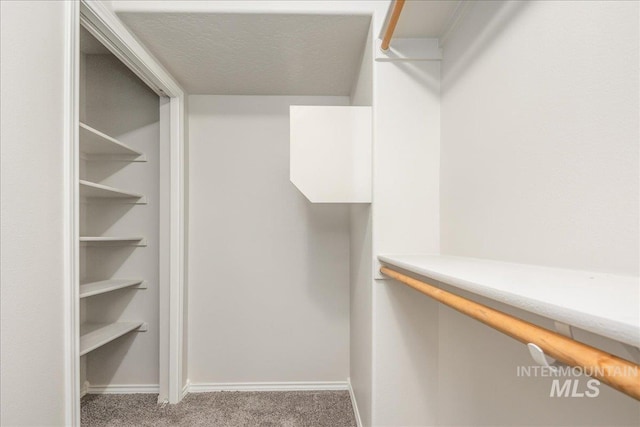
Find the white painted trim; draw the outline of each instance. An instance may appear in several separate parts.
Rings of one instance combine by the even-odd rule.
[[[183,347],[184,316],[183,305],[185,290],[185,242],[186,238],[185,203],[186,182],[185,169],[185,146],[184,142],[185,130],[185,96],[181,94],[170,99],[170,131],[171,135],[170,160],[170,236],[169,240],[170,252],[169,266],[170,272],[169,301],[169,313],[160,312],[161,320],[168,315],[169,333],[168,379],[169,389],[169,403],[177,403],[182,399]]]
[[[440,61],[442,58],[442,50],[439,45],[439,40],[435,38],[399,38],[393,40],[388,50],[384,51],[380,48],[382,40],[378,38],[375,42],[375,61],[381,62],[394,61]]]
[[[90,394],[155,394],[159,392],[159,384],[110,384],[108,385],[89,385],[87,393]]]
[[[160,190],[159,197],[160,214],[159,221],[159,240],[160,244],[159,253],[160,265],[158,286],[159,292],[159,346],[159,372],[169,372],[169,361],[171,349],[170,344],[170,321],[169,316],[162,313],[169,313],[170,307],[171,270],[170,265],[171,250],[170,245],[164,242],[170,242],[171,230],[171,202],[170,188],[171,178],[166,170],[166,165],[170,164],[171,148],[171,111],[170,98],[160,98],[160,133],[159,148],[160,179],[159,186]],[[159,403],[169,403],[169,375],[159,375],[160,390],[158,398]]]
[[[78,144],[79,132],[79,21],[79,10],[77,2],[65,2],[65,50],[63,116],[64,123],[63,164],[64,183],[63,192],[63,207],[64,221],[63,225],[64,289],[64,339],[65,383],[64,394],[65,426],[80,426],[80,407],[79,403],[81,396],[80,384],[79,337],[79,255],[78,251],[79,231],[79,193],[77,182],[79,175]]]
[[[189,393],[191,384],[189,380],[188,379],[184,386],[182,392],[182,398],[183,398]]]
[[[352,386],[350,378],[348,378],[347,381],[348,389],[353,409],[357,427],[363,427],[360,414],[359,411],[355,394],[353,389]]]
[[[88,394],[90,385],[91,384],[87,381],[85,381],[82,386],[80,390],[80,398],[81,398]]]
[[[249,391],[253,392],[262,391],[344,391],[348,390],[348,383],[345,381],[336,381],[334,382],[256,382],[234,383],[191,383],[188,389],[188,393],[218,392],[223,391]]]
[[[162,390],[160,400],[167,400],[171,403],[177,403],[182,399],[183,329],[184,321],[183,310],[185,267],[185,209],[184,205],[185,181],[185,118],[185,92],[163,66],[143,47],[118,18],[102,1],[88,0],[80,0],[80,21],[90,32],[102,42],[127,66],[160,95],[170,97],[170,150],[169,169],[170,181],[168,190],[170,201],[170,239],[164,244],[169,245],[169,289],[161,289],[169,295],[161,296],[170,302],[167,310],[160,310],[160,384],[168,384],[168,391]]]
[[[106,6],[104,1],[94,0],[81,0],[81,23],[120,60],[124,63],[148,85],[161,96],[178,97],[185,93],[180,86],[154,56],[145,49],[129,31],[115,14]]]

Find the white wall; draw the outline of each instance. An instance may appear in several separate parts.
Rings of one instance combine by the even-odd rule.
[[[148,331],[143,333],[134,332],[87,354],[87,379],[93,385],[125,384],[157,386],[159,381],[159,157],[159,97],[113,55],[86,55],[85,107],[87,124],[120,140],[144,153],[148,162],[87,162],[86,170],[82,178],[146,195],[148,203],[144,205],[135,205],[117,202],[84,204],[80,210],[86,212],[83,235],[130,236],[144,236],[147,240],[147,247],[92,247],[81,250],[81,261],[86,262],[85,274],[87,278],[96,279],[140,277],[147,281],[148,290],[126,289],[92,297],[86,300],[86,321],[96,322],[140,320],[148,323]]]
[[[374,62],[375,48],[367,46],[357,83],[352,94],[352,105],[374,105],[373,202],[371,207],[355,206],[351,208],[351,380],[363,426],[387,426],[434,425],[437,419],[438,363],[438,332],[437,305],[417,298],[414,292],[388,280],[374,279],[379,276],[376,254],[395,252],[437,252],[439,245],[439,175],[440,103],[439,95],[440,75],[439,64],[434,62]],[[387,7],[373,15],[372,33],[374,40],[378,35]]]
[[[372,401],[372,243],[371,204],[352,204],[350,208],[350,330],[350,380],[357,410],[363,426],[371,426]],[[354,83],[351,99],[351,105],[358,106],[373,106],[373,39],[372,28],[370,28],[357,79]]]
[[[442,117],[442,170],[441,177],[442,251],[449,254],[626,274],[638,274],[639,119],[638,96],[639,7],[637,2],[472,2],[458,28],[444,47]],[[516,377],[516,366],[533,364],[524,346],[448,309],[439,308],[440,341],[439,425],[636,425],[640,416],[640,406],[632,399],[603,385],[599,398],[549,398],[551,381]],[[629,358],[620,345],[581,332],[578,338]],[[551,327],[550,321],[512,310],[515,314]]]
[[[638,275],[639,268],[638,91],[638,2],[523,2],[519,3],[484,3],[471,7],[460,28],[444,47],[443,90],[442,218],[443,252],[530,263]]]
[[[376,62],[374,68],[374,199],[373,210],[373,253],[433,253],[439,250],[439,188],[440,100],[439,96],[440,66],[439,62]],[[438,337],[437,303],[416,298],[416,292],[389,279],[373,281],[373,391],[374,395],[373,426],[434,425],[437,419]]]
[[[8,426],[61,425],[65,424],[65,405],[64,394],[65,374],[63,320],[64,316],[63,205],[64,137],[63,131],[65,6],[63,2],[0,2],[1,132],[1,235],[0,360],[1,371],[0,384],[0,424]],[[38,395],[34,405],[34,393]]]
[[[192,384],[244,383],[251,382],[346,381],[349,370],[349,211],[346,205],[310,204],[289,180],[289,105],[346,105],[349,97],[264,97],[242,96],[190,96],[189,101],[190,146],[189,151],[189,377]]]

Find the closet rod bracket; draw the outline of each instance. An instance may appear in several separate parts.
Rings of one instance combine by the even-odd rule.
[[[552,369],[557,368],[561,366],[567,366],[546,355],[542,349],[537,345],[533,343],[528,343],[527,347],[532,358],[538,365],[547,367]],[[557,332],[569,338],[573,339],[573,331],[571,325],[566,324],[558,321],[554,321],[555,328]]]

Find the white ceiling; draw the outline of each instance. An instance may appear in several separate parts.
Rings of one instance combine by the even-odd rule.
[[[394,37],[401,38],[438,38],[443,35],[450,25],[455,12],[462,1],[456,0],[410,0],[405,3],[396,28],[394,33]]]
[[[359,68],[371,18],[363,15],[244,14],[224,13],[175,13],[121,12],[117,15],[182,85],[190,94],[277,95],[349,95]]]

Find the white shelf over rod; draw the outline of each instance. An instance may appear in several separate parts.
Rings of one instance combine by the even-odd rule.
[[[80,357],[126,334],[143,326],[144,322],[139,321],[137,322],[96,323],[86,323],[81,325],[80,330]]]
[[[146,240],[142,237],[115,237],[93,236],[81,236],[79,240],[81,244],[88,246],[146,246],[147,244]]]
[[[79,180],[80,196],[94,199],[133,199],[135,204],[146,204],[147,200],[143,195],[119,189],[105,185],[99,184],[84,180]]]
[[[102,159],[108,159],[138,162],[147,162],[144,154],[109,136],[83,123],[80,123],[79,131],[80,147],[80,152],[87,156],[87,160]]]
[[[80,289],[79,298],[84,298],[109,292],[121,289],[135,286],[135,289],[146,289],[146,285],[143,279],[111,279],[107,280],[104,280],[84,283],[80,285]]]
[[[640,348],[640,281],[638,277],[583,271],[451,256],[425,255],[378,255],[380,262],[391,267],[396,267],[475,294],[506,304]]]

